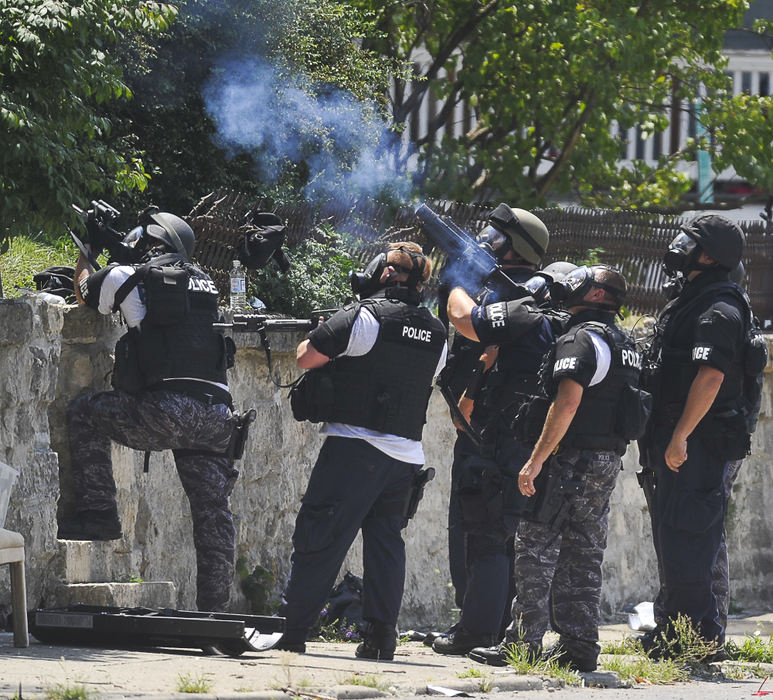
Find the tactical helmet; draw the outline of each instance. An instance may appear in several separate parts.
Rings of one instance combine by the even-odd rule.
[[[550,282],[562,281],[567,275],[576,270],[578,266],[568,261],[555,261],[538,272],[537,274],[542,275],[549,279]]]
[[[627,289],[625,278],[615,269],[605,265],[597,264],[597,265],[577,267],[559,280],[557,279],[551,286],[551,295],[555,301],[562,302],[567,309],[577,305],[593,308],[608,309],[612,308],[618,309],[625,299]],[[585,301],[584,297],[593,288],[599,288],[612,295],[611,304]],[[601,280],[605,275],[614,279],[618,283],[610,284]]]
[[[138,222],[143,229],[143,235],[161,242],[171,252],[175,252],[189,260],[192,255],[195,242],[195,235],[191,227],[181,218],[173,214],[159,211],[157,207],[149,207],[140,214]]]
[[[695,241],[706,254],[715,260],[720,267],[729,271],[733,270],[740,262],[743,251],[745,240],[743,232],[737,224],[723,216],[714,214],[704,214],[682,225],[682,231]],[[698,254],[688,261],[693,264],[693,269],[701,269],[696,267]]]
[[[539,265],[546,252],[549,241],[549,234],[545,225],[537,216],[523,209],[511,207],[504,203],[500,203],[492,212],[489,217],[490,227],[507,236],[511,247],[518,256],[532,264]],[[492,244],[492,249],[497,250]]]

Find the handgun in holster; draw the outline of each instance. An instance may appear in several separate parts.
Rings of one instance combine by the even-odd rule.
[[[653,510],[657,480],[656,474],[652,469],[645,468],[635,474],[639,484],[643,491],[648,508],[652,512]]]
[[[252,409],[244,413],[233,412],[234,422],[230,441],[227,450],[228,457],[233,460],[238,460],[242,457],[248,436],[250,425],[256,420],[256,410]]]
[[[527,507],[522,517],[527,520],[548,525],[552,530],[560,530],[570,515],[570,497],[583,494],[584,482],[582,478],[569,478],[554,455],[545,466],[544,470],[535,480],[535,494],[529,501]]]
[[[429,467],[416,473],[404,504],[403,516],[406,520],[410,520],[414,516],[417,511],[419,503],[423,496],[425,485],[435,477],[435,468]]]

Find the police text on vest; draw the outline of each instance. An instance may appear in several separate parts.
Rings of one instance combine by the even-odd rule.
[[[697,346],[693,348],[692,357],[693,361],[701,360],[705,361],[709,359],[709,356],[711,352],[711,347],[703,346]]]
[[[554,372],[556,372],[570,369],[572,370],[576,368],[577,361],[577,357],[568,357],[566,358],[562,358],[556,361],[554,365]]]
[[[403,326],[402,337],[406,337],[415,340],[426,342],[431,342],[432,334],[432,330],[418,328],[409,326]]]
[[[621,353],[622,365],[632,367],[637,369],[641,369],[641,354],[633,350],[627,349],[623,349]]]

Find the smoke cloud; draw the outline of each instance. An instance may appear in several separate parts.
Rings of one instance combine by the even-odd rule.
[[[261,180],[269,184],[276,183],[288,168],[305,169],[307,184],[304,193],[308,200],[315,201],[341,195],[378,195],[386,192],[403,202],[411,196],[412,176],[400,165],[409,161],[408,148],[377,114],[374,106],[360,102],[348,93],[328,88],[303,89],[283,76],[262,58],[232,56],[218,61],[203,91],[207,112],[217,127],[217,142],[232,155],[249,154],[253,159]]]

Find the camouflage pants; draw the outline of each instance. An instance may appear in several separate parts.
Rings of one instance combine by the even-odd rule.
[[[566,472],[571,473],[575,464],[587,460],[583,493],[570,496],[569,518],[558,531],[545,524],[521,520],[515,540],[515,580],[516,594],[512,605],[513,636],[535,647],[541,647],[543,636],[550,624],[560,636],[560,643],[571,653],[579,658],[597,658],[598,627],[600,620],[601,566],[606,543],[608,524],[609,501],[621,466],[621,458],[613,453],[571,450],[566,450],[558,454],[560,464]]]
[[[227,449],[232,429],[230,408],[223,404],[210,405],[185,394],[167,391],[150,391],[135,395],[119,391],[80,395],[69,404],[67,414],[73,477],[76,490],[77,510],[107,510],[116,506],[116,490],[111,461],[111,440],[134,449],[159,451],[172,448],[178,473],[190,504],[197,561],[197,605],[200,610],[223,610],[227,605],[234,573],[235,533],[228,500],[238,473],[229,457],[216,454]]]

